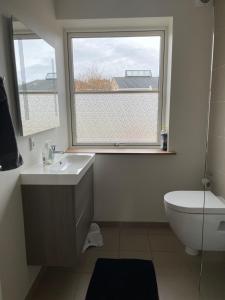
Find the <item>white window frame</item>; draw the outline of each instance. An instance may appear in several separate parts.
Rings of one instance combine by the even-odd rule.
[[[123,146],[128,148],[131,147],[144,147],[159,148],[160,144],[160,133],[162,129],[165,125],[166,119],[166,75],[165,77],[167,64],[166,56],[167,50],[167,31],[164,27],[163,29],[133,30],[135,29],[130,30],[100,31],[92,32],[94,31],[68,32],[66,37],[67,41],[68,61],[69,83],[69,95],[70,100],[69,104],[70,108],[71,138],[72,142],[72,146],[84,146],[91,147],[97,146],[110,147],[110,148],[114,147]],[[99,143],[77,143],[76,138],[76,128],[74,92],[74,79],[72,39],[75,38],[85,38],[108,37],[131,37],[134,36],[160,36],[161,38],[160,58],[159,79],[159,89],[158,118],[158,129],[157,142],[155,143]],[[137,90],[136,90],[133,92],[142,92]],[[126,91],[126,93],[132,92],[134,91]],[[124,91],[120,91],[117,93],[122,93]],[[115,93],[117,92],[108,92],[111,93]],[[152,91],[153,93],[157,92]]]

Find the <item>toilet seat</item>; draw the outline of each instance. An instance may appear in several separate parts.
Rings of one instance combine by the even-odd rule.
[[[225,200],[215,196],[211,191],[175,191],[167,193],[164,197],[165,205],[169,208],[182,213],[197,214],[202,214],[203,212],[206,214],[220,214],[225,215]],[[204,204],[204,209],[202,208]]]

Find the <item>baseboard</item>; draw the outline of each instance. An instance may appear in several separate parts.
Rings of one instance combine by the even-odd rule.
[[[95,221],[97,220],[93,221],[96,222],[101,228],[101,226],[106,227],[118,227],[122,228],[127,227],[147,227],[145,228],[163,227],[161,228],[169,227],[169,223],[167,222],[120,222],[112,221],[114,222],[108,221]]]
[[[27,294],[25,298],[25,300],[32,300],[33,298],[33,296],[41,280],[42,279],[45,272],[47,268],[45,267],[41,267],[41,269],[38,274],[32,285]]]

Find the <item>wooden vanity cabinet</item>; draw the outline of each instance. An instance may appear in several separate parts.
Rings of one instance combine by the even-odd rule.
[[[25,232],[26,243],[27,261],[29,265],[56,266],[75,266],[78,260],[80,254],[91,222],[93,218],[93,167],[91,167],[78,184],[73,186],[69,185],[22,185],[22,194]]]

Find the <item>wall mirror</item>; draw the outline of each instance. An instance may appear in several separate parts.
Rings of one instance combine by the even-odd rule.
[[[60,126],[59,117],[58,97],[57,86],[57,75],[56,68],[55,49],[34,33],[27,28],[23,23],[12,17],[12,28],[14,60],[16,85],[15,87],[17,96],[20,120],[21,124],[21,135],[26,136]]]

